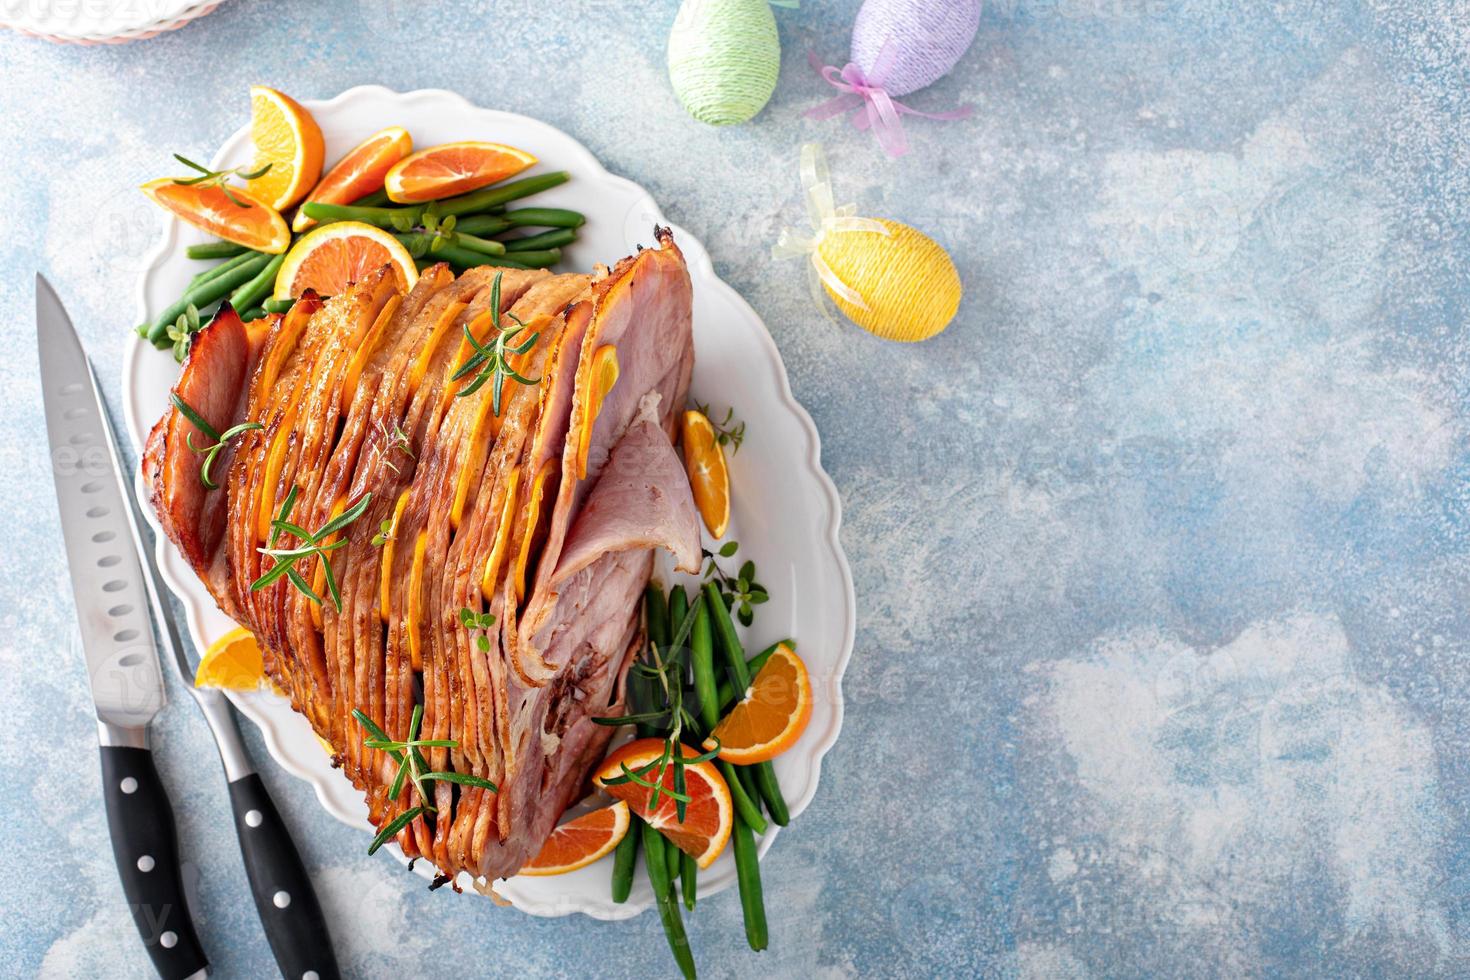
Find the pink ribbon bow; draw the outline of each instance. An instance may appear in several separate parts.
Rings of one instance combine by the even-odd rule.
[[[892,42],[883,45],[873,69],[873,78],[867,78],[856,64],[850,62],[840,70],[833,66],[823,66],[813,51],[808,54],[809,63],[824,79],[841,93],[805,112],[807,118],[826,119],[856,108],[852,118],[853,125],[860,130],[872,129],[880,144],[890,157],[900,157],[909,150],[901,119],[902,115],[913,115],[928,119],[944,121],[967,118],[973,110],[967,104],[941,114],[924,112],[909,107],[891,97],[882,85],[894,59]]]

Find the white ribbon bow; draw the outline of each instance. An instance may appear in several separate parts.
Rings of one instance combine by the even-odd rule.
[[[822,257],[819,250],[822,242],[830,234],[848,232],[870,232],[887,236],[891,234],[884,224],[873,219],[856,216],[854,203],[835,207],[826,157],[819,143],[806,143],[801,150],[801,179],[811,233],[792,227],[784,228],[771,252],[775,259],[809,257],[809,282],[814,302],[828,318],[833,318],[825,300],[824,286],[847,303],[862,310],[869,309],[861,294],[844,282]]]

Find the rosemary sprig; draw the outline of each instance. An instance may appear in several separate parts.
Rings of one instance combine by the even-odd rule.
[[[738,420],[733,416],[733,407],[728,408],[723,419],[719,422],[715,422],[711,414],[709,405],[696,402],[696,409],[708,419],[716,435],[716,442],[723,447],[728,445],[732,447],[732,454],[737,453],[742,446],[746,431],[746,423]]]
[[[271,169],[272,163],[267,163],[254,171],[248,171],[243,167],[214,171],[175,152],[174,158],[186,166],[198,172],[199,176],[173,179],[173,183],[186,186],[218,186],[229,200],[240,208],[249,208],[253,205],[236,197],[228,182],[229,178],[236,177],[247,181],[259,178]]]
[[[495,615],[488,613],[479,613],[468,607],[462,607],[459,612],[459,618],[462,625],[469,629],[482,631],[476,638],[477,648],[482,652],[488,652],[490,648],[490,640],[484,631],[488,631],[496,622]]]
[[[467,322],[463,328],[466,339],[476,352],[450,377],[454,382],[474,371],[479,371],[469,385],[457,392],[457,397],[466,397],[475,393],[488,381],[492,382],[492,409],[497,418],[501,412],[502,391],[505,380],[509,378],[523,385],[537,384],[541,380],[524,377],[511,367],[508,361],[509,355],[522,355],[531,350],[539,338],[539,331],[518,345],[511,344],[527,325],[513,314],[507,314],[514,324],[501,326],[499,309],[503,272],[497,272],[491,287],[490,309],[495,335],[493,346],[483,346],[475,337]]]
[[[327,553],[345,546],[348,542],[344,539],[325,544],[323,540],[361,517],[371,501],[372,493],[367,493],[353,506],[329,521],[314,533],[288,521],[296,497],[294,485],[277,517],[271,522],[272,535],[265,548],[258,549],[261,553],[275,558],[275,565],[250,584],[251,592],[265,588],[284,576],[300,591],[318,605],[324,603],[295,566],[301,559],[314,556],[321,561],[329,593],[337,610],[341,611],[341,597],[337,582]],[[295,548],[280,549],[275,547],[276,540],[282,532],[292,534],[304,543]]]
[[[186,444],[192,452],[204,455],[200,473],[201,483],[209,490],[217,489],[218,485],[211,478],[210,471],[219,453],[231,439],[247,431],[262,430],[265,426],[255,422],[240,423],[228,429],[223,433],[218,432],[194,409],[175,392],[170,392],[171,403],[202,433],[213,441],[212,445],[202,446],[194,446],[191,433],[186,434]]]
[[[393,740],[361,710],[354,708],[352,715],[370,736],[362,741],[365,747],[385,751],[399,766],[390,790],[391,798],[396,799],[401,793],[405,782],[411,783],[422,803],[406,811],[381,829],[370,845],[368,853],[372,854],[422,814],[438,812],[430,802],[429,784],[440,781],[486,789],[498,793],[496,785],[489,780],[469,774],[445,771],[431,771],[419,749],[433,747],[455,748],[459,741],[452,739],[418,739],[424,708],[416,704],[412,712],[407,738],[401,741]]]
[[[768,591],[756,578],[757,570],[754,561],[746,560],[740,567],[735,575],[730,575],[718,563],[715,553],[702,549],[707,563],[703,579],[716,581],[728,608],[732,608],[743,625],[748,627],[753,623],[754,607],[769,601]],[[733,556],[738,549],[738,542],[730,541],[719,547],[718,556],[727,558]]]
[[[675,801],[677,820],[684,821],[690,798],[686,792],[685,771],[686,766],[716,758],[720,748],[692,757],[683,755],[683,738],[686,727],[697,736],[700,725],[684,704],[684,671],[688,638],[704,599],[702,592],[694,600],[678,626],[667,651],[661,651],[657,643],[649,642],[647,662],[641,659],[633,665],[632,670],[659,682],[655,694],[662,696],[663,708],[633,716],[592,718],[596,724],[613,726],[641,722],[666,724],[668,729],[659,758],[635,771],[622,765],[622,774],[604,781],[609,785],[632,782],[651,791],[645,812],[653,813],[665,795]],[[673,788],[665,786],[663,780],[671,765],[673,769]]]

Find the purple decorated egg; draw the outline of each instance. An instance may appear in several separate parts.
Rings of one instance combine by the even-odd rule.
[[[982,0],[866,0],[858,13],[852,33],[851,58],[871,84],[880,85],[892,96],[902,96],[928,86],[950,72],[970,46],[978,29]]]

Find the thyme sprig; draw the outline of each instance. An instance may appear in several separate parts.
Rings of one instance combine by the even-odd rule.
[[[198,172],[199,176],[188,178],[174,178],[173,183],[186,186],[218,186],[228,199],[240,208],[249,208],[254,206],[237,197],[228,182],[231,177],[238,177],[243,180],[254,180],[266,174],[273,166],[270,162],[255,170],[248,171],[243,167],[215,171],[175,152],[174,158],[189,168]]]
[[[325,539],[354,522],[365,512],[372,498],[372,493],[365,494],[357,503],[329,521],[314,533],[288,521],[297,496],[297,488],[293,485],[277,516],[271,523],[271,536],[265,548],[258,549],[260,553],[275,558],[275,565],[250,584],[251,592],[265,588],[284,576],[309,599],[321,606],[323,599],[315,592],[296,566],[301,559],[316,556],[321,562],[327,587],[336,609],[341,611],[341,596],[328,553],[349,543],[344,539],[323,543]],[[294,548],[276,548],[275,544],[281,532],[293,535],[303,543]]]
[[[245,432],[265,428],[260,423],[252,422],[241,423],[229,428],[223,433],[218,432],[191,406],[175,392],[170,392],[170,401],[202,434],[212,440],[212,445],[194,446],[192,433],[186,434],[186,444],[191,451],[204,456],[200,471],[200,480],[207,490],[217,489],[218,485],[211,478],[210,471],[219,453],[231,439]]]
[[[696,409],[708,419],[716,436],[717,443],[723,447],[728,445],[732,447],[731,454],[737,453],[742,446],[746,431],[746,423],[736,419],[733,414],[733,407],[728,408],[723,419],[719,422],[714,422],[709,405],[696,402]]]
[[[476,638],[476,645],[481,652],[488,652],[490,648],[490,641],[485,632],[496,624],[496,616],[490,613],[479,613],[468,607],[462,607],[459,612],[459,618],[462,625],[468,629],[482,631]]]
[[[717,562],[715,553],[702,549],[706,564],[704,579],[716,581],[727,606],[733,610],[742,624],[748,627],[753,623],[754,607],[769,602],[769,592],[756,578],[757,571],[755,563],[749,560],[743,562],[734,576],[730,574]],[[738,542],[730,541],[719,547],[718,556],[728,558],[733,556],[738,549]]]
[[[182,363],[189,351],[192,341],[192,336],[200,331],[202,324],[198,309],[193,303],[189,303],[175,321],[166,328],[166,335],[173,344],[172,351],[176,362]]]
[[[500,303],[502,272],[497,272],[491,287],[490,312],[495,336],[492,346],[481,345],[466,322],[463,328],[465,337],[475,351],[451,377],[454,382],[475,371],[479,371],[469,385],[457,392],[457,397],[466,397],[475,393],[488,381],[492,382],[492,409],[497,418],[501,413],[502,392],[505,380],[509,378],[523,385],[539,384],[540,378],[527,378],[510,366],[508,359],[509,355],[522,355],[532,349],[539,338],[539,332],[532,333],[530,337],[517,345],[512,343],[527,325],[513,314],[506,314],[514,324],[501,326]]]
[[[402,452],[411,459],[418,459],[413,451],[409,437],[397,422],[389,431],[382,419],[378,419],[376,425],[380,438],[375,450],[382,462],[396,474],[400,473],[398,466],[389,459],[389,453]]]
[[[362,741],[365,747],[386,752],[399,766],[390,789],[390,798],[397,799],[407,781],[413,785],[421,804],[410,808],[380,829],[368,849],[370,856],[420,815],[438,812],[430,801],[429,784],[440,781],[486,789],[498,793],[496,785],[487,779],[469,774],[444,771],[431,771],[420,750],[433,747],[456,748],[459,741],[452,739],[418,739],[423,713],[423,706],[416,704],[411,715],[407,738],[401,741],[392,739],[360,709],[354,709],[352,715],[370,736]]]

